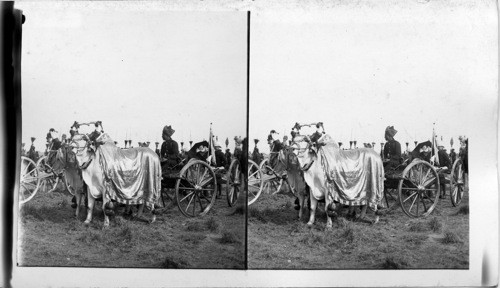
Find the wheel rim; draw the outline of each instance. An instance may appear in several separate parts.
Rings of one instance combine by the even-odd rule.
[[[453,206],[458,206],[461,202],[463,197],[464,191],[464,183],[465,183],[463,166],[461,161],[459,160],[458,160],[454,163],[450,177],[450,193],[451,201]]]
[[[417,218],[420,217],[425,217],[432,213],[438,202],[440,192],[439,189],[439,177],[435,169],[429,164],[423,161],[416,161],[412,163],[404,170],[402,179],[399,182],[399,200],[403,210],[408,216]]]
[[[76,191],[75,187],[74,187],[68,182],[67,178],[64,173],[63,175],[64,180],[64,184],[65,184],[67,190],[71,195],[75,196]],[[65,173],[67,172],[63,172]]]
[[[36,166],[37,164],[37,169],[39,173],[39,177],[41,180],[40,186],[39,190],[43,192],[49,192],[55,190],[56,186],[54,185],[58,182],[55,181],[56,177],[54,173],[53,172],[52,167],[47,163],[48,159],[47,156],[44,156],[38,160]]]
[[[241,188],[243,184],[241,180],[240,164],[238,160],[234,159],[231,163],[226,178],[227,178],[226,183],[226,193],[228,205],[232,207],[236,202],[240,194]]]
[[[23,204],[27,202],[33,198],[37,192],[40,186],[40,179],[37,167],[34,161],[26,157],[22,157],[21,166],[20,180],[19,195],[19,204]]]
[[[263,189],[263,181],[262,172],[259,168],[255,162],[250,160],[249,162],[248,175],[248,205],[252,204],[257,200],[261,193]]]
[[[216,179],[213,170],[205,163],[201,161],[194,161],[189,163],[181,170],[180,177],[177,181],[176,186],[176,194],[177,204],[181,212],[186,216],[191,217],[202,216],[206,214],[214,204],[216,195]]]

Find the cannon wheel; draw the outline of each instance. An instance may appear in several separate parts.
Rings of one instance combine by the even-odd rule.
[[[39,173],[37,169],[37,166],[34,161],[29,158],[22,156],[21,159],[20,185],[19,190],[19,204],[23,204],[27,202],[32,199],[40,188],[40,180]]]
[[[250,160],[249,159],[248,176],[248,206],[252,204],[257,200],[261,193],[263,189],[264,185],[263,177],[262,176],[262,172],[259,167],[254,161]]]
[[[215,173],[212,169],[206,162],[198,160],[192,160],[186,164],[180,172],[179,177],[176,182],[176,187],[175,191],[177,204],[180,210],[185,216],[192,217],[202,216],[208,213],[208,212],[215,203],[217,186]]]
[[[461,202],[463,197],[464,191],[464,185],[465,181],[464,176],[465,176],[463,166],[462,159],[457,159],[454,163],[450,175],[450,195],[451,201],[453,206],[458,206]]]
[[[226,183],[226,193],[228,205],[231,207],[236,203],[241,191],[244,184],[241,177],[241,167],[238,159],[233,159],[230,165],[226,175],[227,182]]]
[[[57,182],[58,184],[57,178],[53,172],[52,166],[48,164],[48,158],[47,156],[43,156],[38,160],[36,165],[39,175],[40,181],[41,181],[39,190],[43,192],[50,192],[54,191],[57,187]]]
[[[421,160],[415,160],[406,167],[402,174],[402,178],[399,182],[398,190],[400,203],[403,210],[408,216],[416,218],[425,217],[431,214],[438,202],[440,193],[439,176],[437,172],[433,166],[426,162]]]
[[[265,159],[259,164],[259,169],[262,173],[263,181],[263,190],[267,192],[266,193],[274,195],[280,191],[284,181],[283,180],[282,178],[276,176],[273,169],[269,164],[269,159]]]
[[[67,172],[63,172],[62,176],[63,180],[65,186],[67,191],[72,195],[75,196],[76,192],[76,188],[72,186],[71,185],[68,181],[65,173]]]

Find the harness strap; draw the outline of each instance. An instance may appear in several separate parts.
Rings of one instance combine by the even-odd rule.
[[[89,166],[93,159],[89,159],[91,160],[85,163],[81,166],[79,168],[83,170],[84,169],[85,169]]]

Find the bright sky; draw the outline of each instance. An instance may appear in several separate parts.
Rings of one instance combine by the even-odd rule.
[[[410,150],[414,147],[413,140],[424,141],[431,138],[434,121],[437,134],[443,137],[443,143],[450,152],[450,140],[453,136],[455,149],[459,147],[458,135],[466,135],[470,138],[481,132],[481,120],[494,120],[497,107],[497,47],[496,10],[494,2],[474,3],[467,5],[440,5],[440,1],[411,1],[399,6],[375,5],[340,5],[326,11],[316,9],[293,11],[258,11],[251,15],[250,139],[260,138],[258,146],[264,152],[268,151],[266,138],[272,128],[289,136],[294,123],[324,122],[325,130],[335,139],[349,145],[349,140],[357,140],[358,148],[365,142],[376,142],[376,150],[380,151],[380,143],[384,141],[384,129],[391,124],[399,131],[395,138],[405,148],[405,142],[410,142]]]
[[[123,147],[125,138],[131,139],[136,147],[138,141],[145,142],[162,142],[161,133],[164,125],[171,125],[175,129],[174,140],[187,143],[191,138],[195,143],[209,137],[210,122],[221,143],[229,136],[231,151],[234,146],[234,135],[246,136],[247,80],[247,12],[167,12],[160,4],[144,6],[139,3],[97,2],[59,2],[39,3],[25,2],[16,3],[16,8],[22,9],[27,21],[23,24],[22,71],[22,109],[23,115],[22,140],[29,149],[31,135],[36,137],[35,145],[39,151],[45,149],[45,135],[51,127],[58,130],[60,136],[64,133],[68,134],[73,121],[84,122],[101,120],[105,131]]]

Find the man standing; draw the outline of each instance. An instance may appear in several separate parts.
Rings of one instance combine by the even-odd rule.
[[[450,158],[452,163],[454,163],[457,158],[457,153],[456,155],[455,149],[452,148],[450,154]]]
[[[387,141],[384,147],[383,159],[384,163],[384,169],[389,170],[394,169],[402,163],[401,150],[401,146],[399,142],[393,139],[397,132],[393,126],[388,126],[385,131],[385,140]]]

